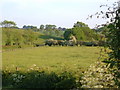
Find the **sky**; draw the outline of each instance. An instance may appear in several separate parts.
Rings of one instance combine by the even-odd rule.
[[[105,4],[110,4],[110,5],[117,0],[0,0],[0,21],[6,20],[10,20],[16,22],[17,26],[21,28],[24,26],[22,25],[31,25],[36,26],[39,28],[41,24],[45,25],[48,24],[52,24],[57,26],[58,27],[72,28],[75,22],[76,23],[78,21],[86,23],[90,28],[94,28],[96,24],[102,24],[107,20],[98,19],[94,17],[95,18],[87,20],[85,19],[89,16],[87,15],[95,14],[97,11],[106,10],[105,8],[100,8],[100,5]]]

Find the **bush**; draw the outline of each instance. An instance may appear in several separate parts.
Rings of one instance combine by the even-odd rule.
[[[65,41],[63,40],[58,40],[58,45],[63,46],[65,45]]]
[[[120,87],[120,70],[116,69],[114,71],[115,75],[116,79],[115,77],[115,82],[119,89]]]
[[[83,78],[82,76],[80,81],[82,85],[82,88],[116,88],[119,86],[116,85],[114,80],[116,79],[115,74],[115,72],[114,74],[112,69],[111,69],[105,64],[101,62],[97,62],[93,65],[91,65],[89,69],[83,73]]]
[[[35,66],[29,69],[28,70],[27,72],[13,71],[15,72],[6,70],[5,69],[2,73],[2,80],[3,78],[2,82],[3,88],[7,87],[8,88],[23,88],[21,89],[28,88],[39,88],[43,89],[48,88],[56,89],[58,88],[67,89],[71,89],[76,87],[76,78],[74,77],[73,76],[71,73],[67,72],[64,71],[64,72],[57,74],[53,72],[50,73],[46,72],[43,71],[39,69],[40,68]]]
[[[84,42],[82,41],[77,40],[76,45],[78,46],[82,46]]]
[[[105,43],[107,42],[103,41],[100,40],[98,43],[99,46],[105,46]]]
[[[93,43],[91,42],[83,42],[83,45],[88,46],[93,46]]]
[[[22,48],[22,45],[33,45],[33,43],[39,39],[39,37],[40,33],[34,32],[30,30],[24,30],[9,28],[2,28],[2,45],[5,46],[13,46],[11,45],[21,46]]]
[[[84,45],[85,46],[102,46],[104,42],[100,41],[102,42],[94,41],[89,42],[91,41],[79,41],[79,40],[75,42],[74,40],[66,40],[68,41],[64,40],[59,40],[49,39],[45,41],[45,45],[52,46],[52,45],[56,46],[54,45],[65,46],[76,46],[74,45],[80,46]]]
[[[53,45],[57,45],[57,40],[51,39],[49,39],[45,41],[45,45],[52,46]]]

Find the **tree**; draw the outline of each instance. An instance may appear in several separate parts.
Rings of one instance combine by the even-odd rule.
[[[37,32],[38,30],[36,26],[34,26],[30,25],[32,26],[28,25],[29,26],[24,25],[23,28],[23,29],[30,30]]]
[[[84,31],[85,30],[80,27],[74,27],[72,30],[73,35],[75,36],[77,40],[86,40],[86,36],[84,32]]]
[[[108,49],[109,47],[110,51],[111,52],[107,52],[108,56],[108,58],[106,58],[103,62],[110,64],[110,66],[111,68],[115,66],[119,69],[117,70],[120,70],[120,6],[117,4],[120,4],[120,1],[114,3],[111,5],[113,5],[112,7],[107,5],[102,5],[99,7],[103,7],[103,6],[107,7],[108,11],[104,12],[101,11],[99,14],[97,11],[98,16],[102,14],[103,14],[104,18],[108,18],[110,20],[106,22],[108,23],[101,25],[102,26],[103,26],[107,28],[104,33],[106,38],[106,45]]]
[[[44,25],[40,25],[40,30],[44,30]]]
[[[12,45],[13,43],[13,31],[12,33],[11,29],[9,29],[3,28],[2,31],[3,29],[2,34],[3,36],[2,41],[5,43],[3,44],[7,46],[8,45]]]
[[[27,29],[27,26],[25,25],[24,24],[23,29]]]
[[[64,33],[64,39],[69,40],[70,40],[70,37],[73,36],[73,32],[72,29],[67,29]]]
[[[78,40],[80,40],[87,41],[85,40],[89,41],[92,41],[93,39],[98,40],[98,38],[95,38],[99,36],[98,34],[97,36],[97,33],[89,28],[87,24],[86,26],[86,24],[81,22],[78,22],[74,24],[73,28],[69,30],[69,29],[65,31],[64,36],[65,39],[68,40],[69,40],[69,39],[71,35],[76,36],[74,37]]]
[[[75,23],[73,27],[88,27],[88,25],[84,23],[77,21],[77,23]]]
[[[120,69],[120,1],[116,2],[112,4],[114,6],[102,5],[100,7],[106,6],[104,7],[107,7],[107,10],[109,11],[103,12],[104,11],[98,12],[94,15],[97,15],[97,17],[100,17],[101,13],[103,16],[102,18],[106,18],[110,20],[105,24],[100,25],[97,27],[101,26],[104,26],[105,32],[104,32],[106,39],[106,45],[108,49],[109,47],[110,51],[111,52],[107,52],[108,56],[108,58],[106,58],[103,62],[110,64],[110,67],[112,67],[116,66],[118,69],[119,71]],[[91,16],[93,16],[92,14]]]
[[[65,31],[67,29],[65,28],[58,27],[58,30]]]
[[[109,28],[109,30],[107,36],[107,45],[111,51],[111,52],[107,54],[109,55],[108,62],[111,63],[111,67],[115,65],[115,67],[116,65],[119,70],[120,68],[120,15],[119,17],[120,11],[120,6],[115,12],[116,16],[115,17],[115,21],[110,24],[108,28]]]
[[[1,26],[7,28],[11,27],[15,27],[16,25],[17,24],[13,21],[9,21],[5,20],[4,21],[0,23]]]
[[[55,30],[56,29],[56,25],[49,25],[51,24],[45,26],[45,30],[52,30],[50,29]]]

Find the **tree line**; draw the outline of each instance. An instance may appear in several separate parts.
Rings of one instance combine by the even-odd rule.
[[[79,43],[87,41],[88,42],[94,42],[103,41],[103,35],[104,35],[103,33],[99,33],[92,29],[90,29],[88,25],[82,22],[79,22],[79,21],[74,24],[72,28],[67,28],[69,29],[59,27],[58,29],[56,25],[53,25],[49,24],[45,25],[41,24],[39,29],[35,26],[25,25],[21,28],[19,28],[15,25],[17,25],[14,21],[10,21],[4,20],[4,21],[0,23],[3,29],[2,28],[3,32],[2,31],[3,35],[3,46],[12,45],[19,45],[19,46],[24,44],[31,45],[35,42],[36,42],[36,40],[40,39],[40,34],[46,35],[45,36],[45,37],[49,36],[50,37],[58,37],[63,38],[62,41],[63,39],[68,41],[72,39],[70,38],[73,37],[75,38],[76,42],[81,42]]]
[[[5,46],[9,46],[16,45],[21,47],[23,45],[33,45],[34,42],[39,39],[39,33],[31,31],[32,30],[21,30],[10,28],[3,28],[2,31],[2,45]]]
[[[64,38],[67,40],[70,40],[71,35],[72,36],[76,36],[74,37],[78,40],[87,41],[97,41],[101,39],[101,35],[97,33],[93,30],[88,27],[89,26],[84,23],[78,21],[78,22],[74,24],[73,28],[69,29],[66,30],[64,34]]]

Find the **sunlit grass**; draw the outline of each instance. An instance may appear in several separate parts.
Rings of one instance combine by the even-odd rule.
[[[28,48],[24,49],[17,49],[13,51],[7,51],[2,53],[3,70],[4,69],[16,70],[15,69],[16,67],[20,70],[24,71],[33,66],[33,64],[34,64],[39,67],[46,70],[47,71],[51,71],[60,72],[64,70],[66,70],[72,72],[78,72],[78,71],[86,69],[88,66],[98,60],[100,49],[99,47],[56,47],[49,47],[45,46],[47,47]]]

